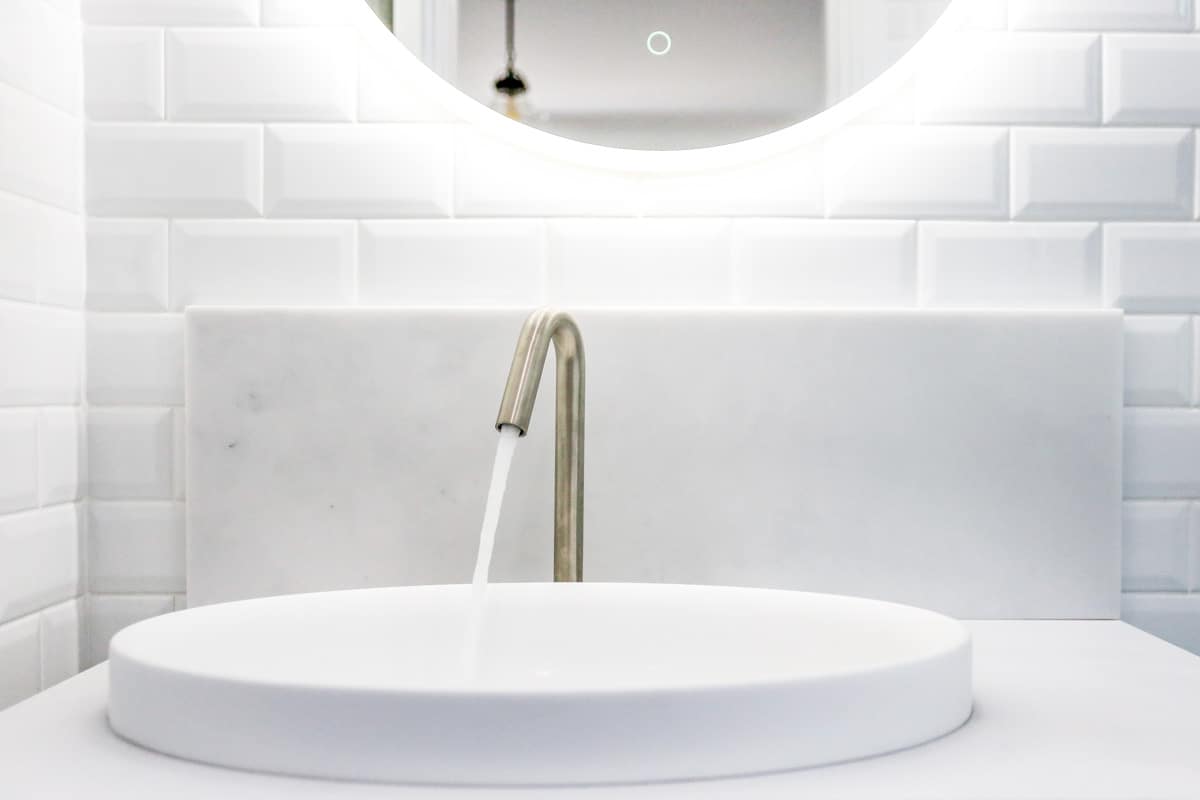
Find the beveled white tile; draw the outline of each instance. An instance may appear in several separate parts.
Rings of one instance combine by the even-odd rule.
[[[37,411],[29,410],[0,410],[0,514],[33,508],[38,505]]]
[[[348,221],[246,221],[193,221],[173,223],[171,230],[170,261],[170,307],[176,311],[190,305],[327,305],[352,301],[355,263],[355,224]]]
[[[1018,123],[1053,124],[1098,122],[1100,117],[1100,36],[1082,34],[1032,34],[978,33],[957,35],[948,42],[946,55],[923,62],[918,78],[918,118],[924,122],[1013,124]]]
[[[1125,432],[1124,481],[1126,498],[1139,499],[1200,497],[1200,460],[1195,455],[1200,452],[1200,409],[1133,408],[1125,410]]]
[[[1125,403],[1132,406],[1180,406],[1190,405],[1193,379],[1193,332],[1191,319],[1185,316],[1145,315],[1125,317]]]
[[[179,592],[185,590],[185,547],[183,506],[174,502],[115,502],[93,501],[88,508],[88,538],[89,591],[100,593],[154,593]]]
[[[1191,131],[1176,129],[1148,130],[1138,129],[1026,128],[1012,131],[1013,216],[1022,219],[1192,219],[1195,185],[1195,143]]]
[[[89,489],[92,497],[99,499],[169,499],[172,495],[173,468],[172,443],[173,434],[171,408],[156,409],[93,409],[89,411],[87,424]]]
[[[262,25],[267,26],[323,25],[332,25],[346,22],[346,15],[338,4],[320,0],[262,0]]]
[[[24,92],[0,83],[0,130],[5,130],[5,146],[0,149],[0,191],[8,191],[71,211],[78,211],[81,207],[81,175],[82,171],[81,128],[78,120]]]
[[[1193,0],[1009,0],[1009,21],[1013,29],[1054,30],[1144,30],[1155,31],[1188,30],[1192,28]]]
[[[824,190],[822,149],[816,146],[809,146],[746,166],[675,175],[662,175],[644,178],[638,187],[640,212],[646,216],[711,217],[776,216],[820,217],[824,215]]]
[[[1200,312],[1200,270],[1195,269],[1200,260],[1200,225],[1192,224],[1150,223],[1134,224],[1115,223],[1105,226],[1104,237],[1105,259],[1105,301],[1128,311],[1147,312]]]
[[[737,298],[740,303],[759,306],[816,307],[883,307],[915,305],[916,299],[916,223],[907,222],[859,222],[788,220],[744,220],[733,223],[732,257]]]
[[[258,25],[260,12],[260,0],[82,0],[82,9],[85,21],[94,25],[169,25],[173,26],[212,25]]]
[[[88,322],[87,397],[92,406],[115,405],[181,405],[183,401],[183,322],[181,316],[169,314],[106,314],[90,314]]]
[[[86,669],[107,659],[109,642],[114,635],[122,629],[137,622],[174,611],[172,595],[106,595],[92,594],[87,599],[84,649],[81,666]]]
[[[1133,593],[1122,596],[1122,620],[1192,652],[1200,653],[1200,594],[1150,594]]]
[[[350,32],[342,28],[298,29],[280,30],[262,29],[232,30],[172,30],[167,37],[168,116],[174,120],[225,121],[349,121],[354,119],[357,99],[358,60]],[[304,65],[302,78],[295,73],[298,64]]]
[[[0,517],[0,624],[78,596],[81,590],[79,510],[74,504]]]
[[[640,183],[634,175],[564,163],[531,151],[516,148],[465,128],[457,134],[454,176],[454,214],[463,217],[563,217],[630,216],[640,208]]]
[[[46,689],[72,677],[79,672],[82,626],[83,599],[75,599],[40,612],[41,664],[41,689]]]
[[[0,298],[30,301],[36,300],[36,287],[40,246],[36,228],[47,207],[12,194],[0,191]]]
[[[41,0],[6,0],[0,7],[0,82],[20,89],[71,114],[78,114],[82,75],[80,46],[81,28],[77,15],[71,15]]]
[[[0,298],[39,302],[75,308],[80,307],[85,268],[82,221],[79,215],[0,190]]]
[[[266,137],[266,210],[268,216],[325,218],[392,217],[443,217],[449,215],[453,160],[450,130],[438,125],[296,125],[268,125]]]
[[[1186,591],[1188,584],[1188,531],[1189,503],[1176,501],[1128,501],[1124,503],[1123,524],[1122,586],[1125,591]]]
[[[165,96],[164,79],[164,35],[162,29],[146,28],[93,28],[88,29],[85,39],[86,95],[86,109],[90,119],[110,121],[161,120],[164,115]]]
[[[438,305],[500,305],[533,306],[543,302],[545,277],[545,225],[537,220],[439,220],[435,221],[379,221],[363,223],[360,230],[358,286],[358,299],[362,304]]]
[[[730,227],[727,221],[646,219],[642,220],[595,220],[551,220],[547,222],[548,302],[573,306],[643,306],[730,305],[733,287],[730,254]]]
[[[1193,349],[1193,365],[1192,369],[1193,377],[1193,389],[1192,398],[1193,404],[1200,406],[1200,318],[1192,317],[1192,324],[1194,336]]]
[[[1105,38],[1104,61],[1104,116],[1106,121],[1120,123],[1194,125],[1200,123],[1200,105],[1195,101],[1200,91],[1200,38],[1192,34],[1144,34],[1140,35],[1113,35]]]
[[[155,216],[240,217],[260,215],[262,199],[262,129],[252,125],[145,125],[97,124],[90,126],[87,139],[88,209],[95,216]]]
[[[83,307],[86,287],[86,256],[84,220],[81,216],[42,205],[42,212],[33,232],[38,238],[37,279],[37,298],[40,303],[78,309]]]
[[[187,448],[186,425],[187,417],[185,408],[174,408],[172,415],[172,438],[173,460],[172,495],[175,500],[182,501],[186,499],[187,467]]]
[[[975,127],[952,128],[881,125],[848,128],[835,136],[827,152],[827,201],[830,217],[920,217],[979,218],[1006,217],[1008,213],[1008,131],[999,128]]]
[[[113,311],[161,311],[167,308],[167,222],[163,220],[113,220],[91,219],[87,227],[87,307],[92,310]]]
[[[82,219],[77,215],[39,202],[24,199],[16,195],[0,192],[0,297],[77,308],[81,307],[85,268]]]
[[[7,708],[37,693],[41,687],[40,664],[40,630],[37,616],[0,625],[0,710]]]
[[[79,500],[85,481],[82,452],[83,436],[80,411],[76,408],[50,408],[38,410],[38,468],[40,505],[47,506]]]
[[[13,194],[0,191],[0,297],[77,308],[81,306],[85,276],[85,258],[83,242],[83,224],[79,215]]]
[[[1189,588],[1191,592],[1200,592],[1200,502],[1192,502],[1190,511],[1189,534],[1189,546],[1190,562],[1189,573],[1190,577]]]
[[[83,345],[83,321],[79,312],[0,301],[0,364],[5,366],[0,372],[0,406],[75,405],[80,398]]]
[[[30,91],[33,85],[41,9],[40,0],[8,0],[0,5],[0,82]]]
[[[1097,308],[1101,300],[1101,242],[1099,225],[1087,223],[1016,223],[922,222],[920,228],[921,299],[924,305],[951,307]]]
[[[82,117],[84,79],[83,54],[83,27],[79,14],[76,10],[58,7],[51,1],[42,3],[42,25],[37,41],[33,93],[74,117]]]

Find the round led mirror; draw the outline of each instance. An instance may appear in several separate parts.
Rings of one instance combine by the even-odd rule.
[[[745,140],[793,125],[829,108],[878,77],[923,37],[948,7],[952,0],[365,0],[397,37],[434,71],[469,96],[507,116],[551,133],[592,144],[643,150],[680,150],[715,146]]]

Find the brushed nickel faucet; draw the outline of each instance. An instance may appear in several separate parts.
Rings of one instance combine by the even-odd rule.
[[[527,320],[521,330],[496,423],[497,430],[508,424],[516,428],[522,438],[527,433],[542,373],[551,342],[556,352],[556,401],[554,524],[554,580],[561,582],[581,581],[583,562],[584,430],[585,365],[582,338],[575,320],[565,312],[553,309],[535,311]]]

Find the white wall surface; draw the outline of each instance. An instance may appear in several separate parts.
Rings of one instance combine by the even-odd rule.
[[[0,710],[78,672],[82,597],[80,501],[82,494],[81,470],[84,261],[84,223],[82,214],[81,27],[78,5],[64,0],[3,0],[0,4]]]
[[[86,20],[89,346],[91,615],[89,660],[102,659],[107,638],[118,626],[175,608],[183,596],[181,310],[189,304],[421,305],[734,305],[1058,308],[1116,307],[1127,311],[1125,615],[1200,652],[1200,227],[1197,205],[1197,126],[1200,122],[1200,35],[1192,0],[981,0],[978,24],[950,39],[891,100],[824,139],[760,163],[672,176],[591,167],[520,149],[464,122],[431,98],[427,77],[389,44],[354,29],[368,18],[355,0],[82,0]],[[22,313],[56,313],[21,304]]]

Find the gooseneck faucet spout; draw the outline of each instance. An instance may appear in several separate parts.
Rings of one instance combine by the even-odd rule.
[[[526,321],[521,331],[496,423],[498,429],[506,425],[514,426],[523,437],[528,430],[541,377],[551,342],[556,352],[556,404],[554,526],[554,581],[582,581],[583,560],[584,435],[585,364],[582,338],[577,324],[568,313],[552,309],[543,309],[533,313]]]

